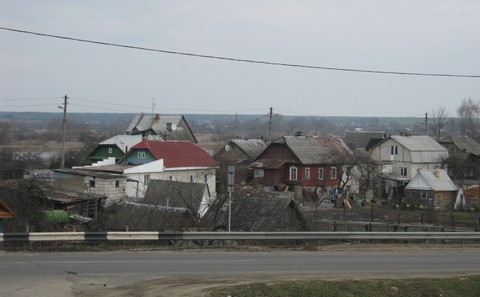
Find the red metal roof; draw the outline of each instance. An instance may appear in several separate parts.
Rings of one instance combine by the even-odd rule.
[[[163,159],[165,168],[186,167],[216,167],[217,163],[207,152],[197,145],[188,141],[168,141],[148,140],[144,140],[130,148],[133,150],[136,149],[146,149],[157,159]]]

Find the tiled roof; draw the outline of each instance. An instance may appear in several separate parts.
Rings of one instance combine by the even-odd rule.
[[[163,159],[165,168],[186,167],[216,167],[217,163],[207,152],[192,142],[186,141],[166,141],[144,140],[132,147],[132,150],[139,149],[146,149],[157,159]]]

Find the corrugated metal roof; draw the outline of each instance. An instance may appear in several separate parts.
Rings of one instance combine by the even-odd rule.
[[[429,136],[422,135],[412,136],[404,136],[394,135],[390,137],[411,151],[439,151],[444,152],[442,151],[448,152],[447,149],[442,146]]]
[[[141,115],[136,115],[126,130],[126,134],[140,134],[145,131],[152,130],[156,134],[161,136],[165,139],[178,140],[189,140],[196,143],[197,141],[187,122],[182,115],[158,115],[160,114],[151,115],[139,114]]]
[[[233,143],[237,146],[251,159],[255,159],[267,146],[265,142],[263,140],[259,139],[234,139],[230,141]]]
[[[346,131],[346,133],[343,139],[346,144],[353,150],[359,148],[363,148],[364,150],[371,139],[381,139],[385,138],[385,132],[379,131]]]
[[[453,135],[445,138],[440,141],[440,143],[451,143],[458,147],[461,153],[462,152],[471,153],[475,155],[480,156],[480,143],[479,143],[473,139],[466,135],[456,136],[458,135]]]
[[[144,140],[131,148],[132,150],[141,149],[147,149],[157,160],[162,159],[164,160],[164,165],[166,168],[185,167],[217,167],[217,162],[204,150],[195,144],[189,141],[166,141]]]
[[[127,146],[128,150],[130,148],[136,144],[142,141],[143,137],[139,134],[137,135],[117,135],[103,141],[98,144],[101,145],[115,145],[123,151],[124,151]],[[162,136],[156,135],[148,135],[147,134],[146,139],[151,140],[163,140]]]
[[[406,189],[416,190],[441,191],[456,191],[459,189],[451,180],[445,170],[441,169],[423,169],[418,172],[406,187]]]
[[[207,184],[199,183],[191,183],[174,181],[156,180],[150,180],[147,191],[143,200],[141,200],[142,203],[173,207],[178,207],[188,209],[199,212],[205,191],[208,189]]]
[[[338,164],[339,162],[343,162],[348,158],[352,157],[353,153],[345,144],[342,140],[338,138],[316,137],[306,137],[284,136],[283,141],[291,150],[303,164]]]

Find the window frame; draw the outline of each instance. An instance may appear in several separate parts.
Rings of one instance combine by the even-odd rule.
[[[337,167],[330,167],[330,179],[337,179]],[[332,174],[333,173],[335,174]]]
[[[323,168],[318,168],[317,172],[318,176],[319,181],[320,180],[324,180],[324,168],[322,167]]]
[[[289,169],[289,180],[292,181],[297,181],[298,179],[298,167],[294,166],[290,166]]]

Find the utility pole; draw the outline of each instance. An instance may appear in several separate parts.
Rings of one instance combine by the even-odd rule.
[[[60,166],[62,169],[65,168],[65,147],[67,128],[67,118],[66,120],[67,114],[67,104],[68,96],[66,95],[65,94],[64,99],[63,107],[59,106],[58,107],[63,110],[64,113],[63,118],[62,124],[63,128],[63,138],[62,145],[61,160],[61,164]]]
[[[426,112],[425,114],[424,129],[424,131],[425,129],[424,134],[427,135],[427,127],[428,119],[428,115]]]
[[[269,115],[269,119],[268,134],[268,143],[272,142],[271,141],[271,137],[272,123],[272,119],[273,109],[274,108],[270,107]]]

